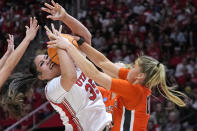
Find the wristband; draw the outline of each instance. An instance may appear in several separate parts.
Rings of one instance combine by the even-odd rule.
[[[62,34],[63,37],[68,39],[75,47],[79,48],[77,41],[74,39],[74,37],[68,34]]]
[[[80,47],[85,41],[84,38],[80,37],[80,38],[77,42]]]

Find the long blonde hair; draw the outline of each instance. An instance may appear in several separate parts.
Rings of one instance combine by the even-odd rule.
[[[151,88],[160,86],[162,90],[163,93],[159,90],[162,95],[176,104],[182,107],[187,105],[177,96],[185,97],[183,98],[188,97],[185,94],[178,91],[176,91],[173,89],[177,86],[171,86],[173,87],[167,86],[166,81],[166,74],[164,65],[155,59],[151,57],[142,55],[144,56],[139,56],[139,58],[137,60],[138,63],[140,68],[141,68],[142,73],[146,74],[145,75],[145,79],[143,84],[148,88],[153,89]],[[164,93],[165,95],[162,94]]]
[[[2,95],[1,99],[0,104],[7,107],[7,112],[8,110],[9,117],[14,118],[19,118],[24,115],[25,111],[24,112],[25,100],[25,94],[32,88],[30,84],[35,80],[35,77],[31,75],[19,74],[17,74],[14,79],[13,79],[9,85],[9,86],[6,92]]]

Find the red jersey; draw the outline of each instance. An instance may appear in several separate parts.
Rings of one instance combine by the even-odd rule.
[[[112,81],[111,90],[109,91],[101,87],[99,87],[100,92],[101,91],[107,111],[112,113],[114,126],[113,125],[112,131],[146,131],[148,121],[150,114],[150,97],[151,91],[150,89],[137,84],[133,84],[126,80],[129,69],[125,69],[121,68],[119,71],[119,79],[114,79],[113,77]],[[112,92],[116,93],[116,97],[112,99]]]

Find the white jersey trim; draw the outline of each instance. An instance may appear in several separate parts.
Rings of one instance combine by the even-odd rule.
[[[130,113],[130,118],[131,116],[130,123],[129,127],[130,125],[129,130],[129,131],[133,131],[134,121],[135,114],[135,110],[131,110]],[[125,130],[124,127],[125,117],[126,109],[127,108],[123,107],[123,111],[121,119],[120,130],[120,131],[124,131]],[[128,111],[128,110],[127,109],[127,111]]]
[[[133,131],[134,121],[134,116],[135,118],[134,114],[135,116],[135,110],[132,110],[131,113],[131,118],[130,127],[130,131]]]

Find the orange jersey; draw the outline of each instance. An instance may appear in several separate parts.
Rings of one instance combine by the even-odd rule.
[[[150,99],[151,90],[140,85],[135,85],[127,81],[126,78],[129,71],[130,70],[126,69],[121,68],[119,72],[119,78],[121,79],[114,79],[113,77],[112,82],[111,89],[110,91],[103,89],[105,88],[99,87],[99,89],[103,95],[103,99],[106,106],[107,111],[112,113],[114,126],[113,125],[112,131],[146,131],[148,121],[150,114]],[[116,97],[112,99],[112,92],[116,93]]]

